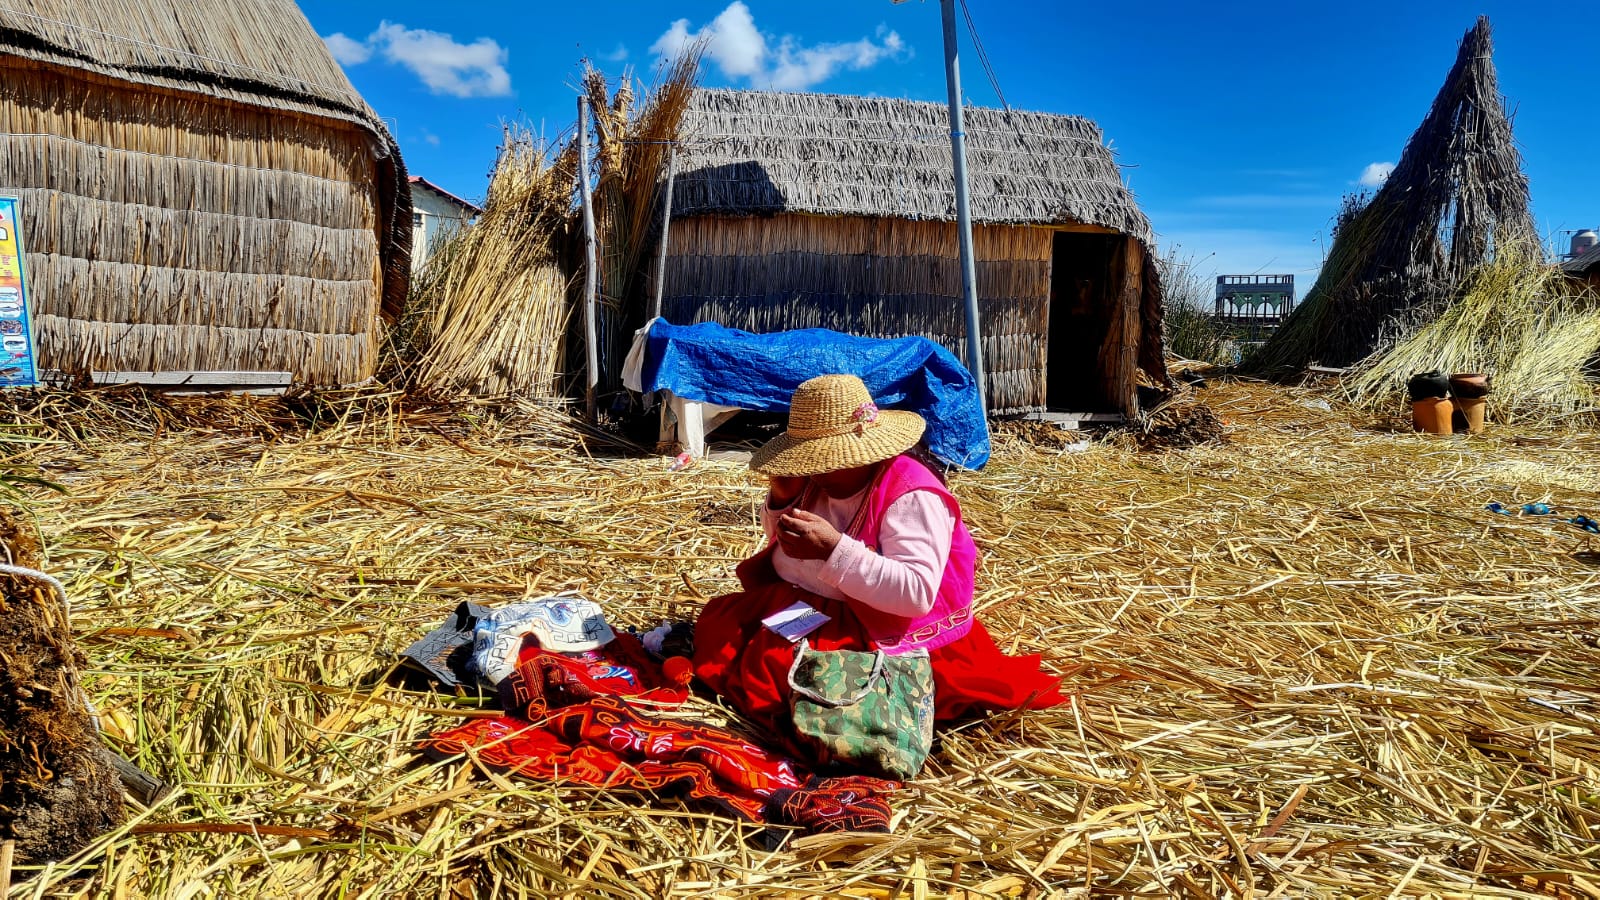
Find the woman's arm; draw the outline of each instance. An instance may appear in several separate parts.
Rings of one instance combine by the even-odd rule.
[[[879,545],[876,553],[854,538],[843,536],[818,576],[852,600],[892,615],[913,618],[926,614],[932,607],[949,557],[956,518],[942,499],[930,491],[913,491],[896,500],[885,513],[878,531]]]

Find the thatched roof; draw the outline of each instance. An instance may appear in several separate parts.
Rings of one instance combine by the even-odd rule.
[[[696,92],[683,120],[674,197],[674,215],[769,215],[784,212],[926,220],[955,219],[948,108],[945,104],[873,97],[702,89]],[[1151,227],[1124,183],[1114,157],[1096,124],[1082,117],[970,107],[965,113],[973,222],[1013,224],[1088,224],[1114,229],[1151,244]]]
[[[1493,47],[1488,19],[1482,16],[1461,40],[1458,56],[1426,117],[1408,142],[1395,169],[1368,205],[1341,219],[1326,264],[1306,298],[1272,339],[1252,358],[1252,367],[1268,374],[1289,375],[1316,361],[1335,366],[1349,366],[1372,353],[1382,335],[1402,318],[1424,314],[1436,301],[1451,298],[1474,269],[1494,257],[1497,246],[1537,244],[1527,181],[1492,61]]]
[[[377,115],[362,99],[296,4],[287,0],[0,0],[0,52],[151,88],[204,96],[286,113],[341,120],[368,133],[381,177],[377,189],[382,206],[383,306],[386,313],[398,314],[408,286],[411,231],[409,190],[397,145]]]
[[[1565,262],[1561,266],[1562,270],[1569,274],[1576,275],[1584,275],[1594,273],[1600,273],[1600,244],[1581,255]]]

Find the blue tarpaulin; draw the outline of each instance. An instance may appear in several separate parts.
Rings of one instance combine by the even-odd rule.
[[[825,374],[853,374],[861,377],[879,407],[919,412],[927,422],[926,440],[931,453],[948,463],[975,470],[986,464],[990,454],[989,433],[973,377],[947,349],[927,338],[872,339],[817,328],[760,335],[709,323],[676,327],[658,319],[649,329],[641,381],[644,391],[667,390],[684,399],[758,411],[787,412],[794,389],[806,379]]]

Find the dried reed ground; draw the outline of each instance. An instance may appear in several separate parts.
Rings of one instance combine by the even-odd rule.
[[[1353,426],[1344,414],[1316,409],[1316,394],[1250,385],[1214,385],[1206,397],[1233,424],[1231,445],[1140,455],[1100,443],[1084,454],[1038,449],[1004,438],[989,469],[954,481],[984,547],[979,602],[991,629],[1017,650],[1043,650],[1079,694],[1073,708],[998,717],[949,734],[921,780],[899,798],[893,836],[802,838],[777,853],[757,849],[753,829],[656,797],[509,781],[462,762],[418,762],[412,742],[471,713],[453,700],[385,681],[394,654],[465,595],[493,603],[560,588],[582,588],[628,625],[693,614],[697,598],[730,588],[733,562],[755,547],[759,485],[733,463],[707,463],[670,475],[658,459],[591,458],[547,421],[501,422],[374,414],[312,435],[266,438],[193,429],[53,444],[34,453],[73,494],[38,501],[51,568],[66,580],[93,669],[86,678],[118,746],[180,789],[71,864],[34,872],[13,896],[693,896],[771,893],[924,897],[961,886],[983,894],[1271,895],[1596,896],[1597,808],[1600,545],[1572,528],[1485,514],[1485,501],[1535,500],[1600,514],[1600,464],[1592,431],[1442,440]],[[257,825],[256,834],[152,833],[154,823]]]

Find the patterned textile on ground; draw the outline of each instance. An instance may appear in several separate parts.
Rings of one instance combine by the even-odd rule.
[[[816,778],[797,771],[788,759],[755,745],[731,731],[701,723],[656,719],[632,707],[626,699],[675,705],[687,698],[688,662],[676,657],[658,666],[633,635],[620,634],[604,648],[577,658],[526,645],[515,671],[500,683],[500,694],[509,714],[471,722],[426,738],[421,748],[437,759],[472,751],[483,764],[528,778],[653,792],[671,789],[749,821],[801,827],[809,831],[888,831],[890,811],[886,797],[898,784],[866,777]]]

